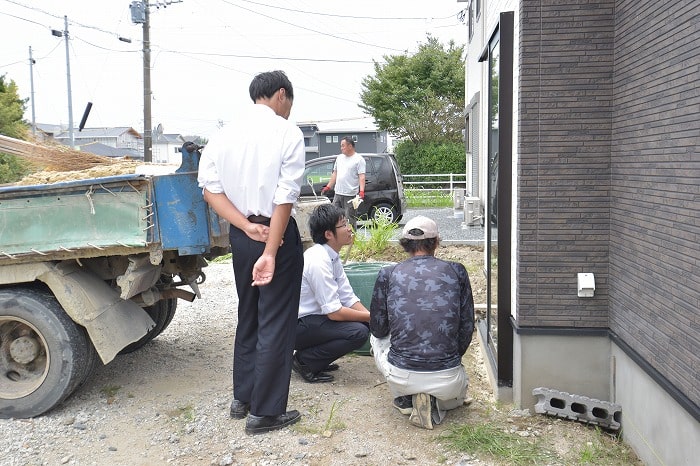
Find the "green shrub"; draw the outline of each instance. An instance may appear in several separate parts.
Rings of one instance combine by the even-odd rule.
[[[397,145],[395,152],[395,156],[399,165],[401,172],[405,174],[429,174],[452,173],[465,173],[466,169],[466,160],[465,149],[463,145],[458,143],[428,143],[416,144],[410,141],[403,141]]]
[[[31,172],[31,167],[27,162],[20,158],[10,154],[0,153],[0,184],[13,183],[20,180]]]
[[[356,261],[363,261],[384,251],[398,228],[396,223],[379,222],[372,220],[365,224],[365,234],[356,236],[353,244],[349,247],[350,251],[344,253],[343,258],[347,255]]]

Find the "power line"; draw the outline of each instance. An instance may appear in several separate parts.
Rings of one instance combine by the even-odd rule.
[[[226,0],[221,1],[234,7],[242,9],[251,13],[265,17],[272,20],[298,28],[319,34],[324,36],[359,44],[377,48],[399,52],[404,52],[404,50],[397,49],[364,42],[345,38],[328,33],[326,33],[302,26],[279,19],[236,4]]]
[[[373,64],[375,61],[357,60],[343,60],[333,59],[311,58],[292,57],[270,56],[241,55],[237,54],[214,53],[202,52],[195,52],[179,51],[164,49],[160,49],[162,52],[178,54],[189,56],[191,55],[202,56],[213,56],[224,57],[239,58],[262,59],[296,61],[321,62],[339,63],[358,64]]]
[[[347,19],[379,20],[418,20],[423,21],[428,19],[437,20],[449,19],[455,17],[459,14],[459,12],[445,17],[437,18],[415,17],[380,17],[362,16],[344,15],[300,10],[282,7],[277,5],[271,5],[250,0],[240,0],[244,2],[266,7],[298,13],[333,17]]]
[[[69,25],[90,29],[122,39],[119,34],[106,30],[96,26],[81,23],[73,20],[69,20]],[[3,0],[5,1],[24,8],[58,19],[63,19],[63,16],[60,16],[36,7],[31,7],[12,0]],[[41,23],[21,17],[2,12],[0,14],[3,14],[44,27],[51,28]]]

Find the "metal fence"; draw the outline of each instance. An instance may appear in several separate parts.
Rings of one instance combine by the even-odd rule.
[[[421,190],[428,194],[432,193],[436,196],[452,196],[456,189],[460,189],[466,191],[467,185],[467,174],[450,174],[402,174],[404,188],[411,190]]]

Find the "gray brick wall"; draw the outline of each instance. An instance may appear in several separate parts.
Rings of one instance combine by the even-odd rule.
[[[683,390],[693,402],[700,405],[700,369],[697,356],[700,352],[700,18],[700,3],[696,0],[678,0],[661,4],[648,0],[618,0],[616,10],[615,68],[611,160],[610,281],[610,328],[675,385]]]
[[[700,403],[700,248],[700,1],[680,0],[663,3],[647,0],[567,0],[521,1],[518,197],[518,325],[545,327],[608,327],[693,403]],[[576,298],[576,272],[595,272],[596,296],[591,299]]]
[[[586,327],[608,327],[608,264],[610,220],[610,158],[613,88],[614,0],[529,1],[523,0],[521,4],[520,51],[518,170],[518,324],[523,326]],[[577,276],[578,272],[594,272],[596,280],[596,297],[584,299],[577,296]]]

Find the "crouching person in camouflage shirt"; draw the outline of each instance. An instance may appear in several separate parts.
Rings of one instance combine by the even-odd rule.
[[[384,376],[394,399],[393,405],[403,414],[410,415],[410,423],[431,430],[434,424],[441,424],[447,411],[463,405],[468,387],[468,377],[460,361],[471,341],[474,327],[474,306],[470,281],[465,267],[461,263],[443,261],[433,256],[439,242],[437,226],[433,220],[420,216],[406,223],[399,243],[410,256],[406,261],[380,269],[373,292],[370,309],[370,341],[377,367]]]

